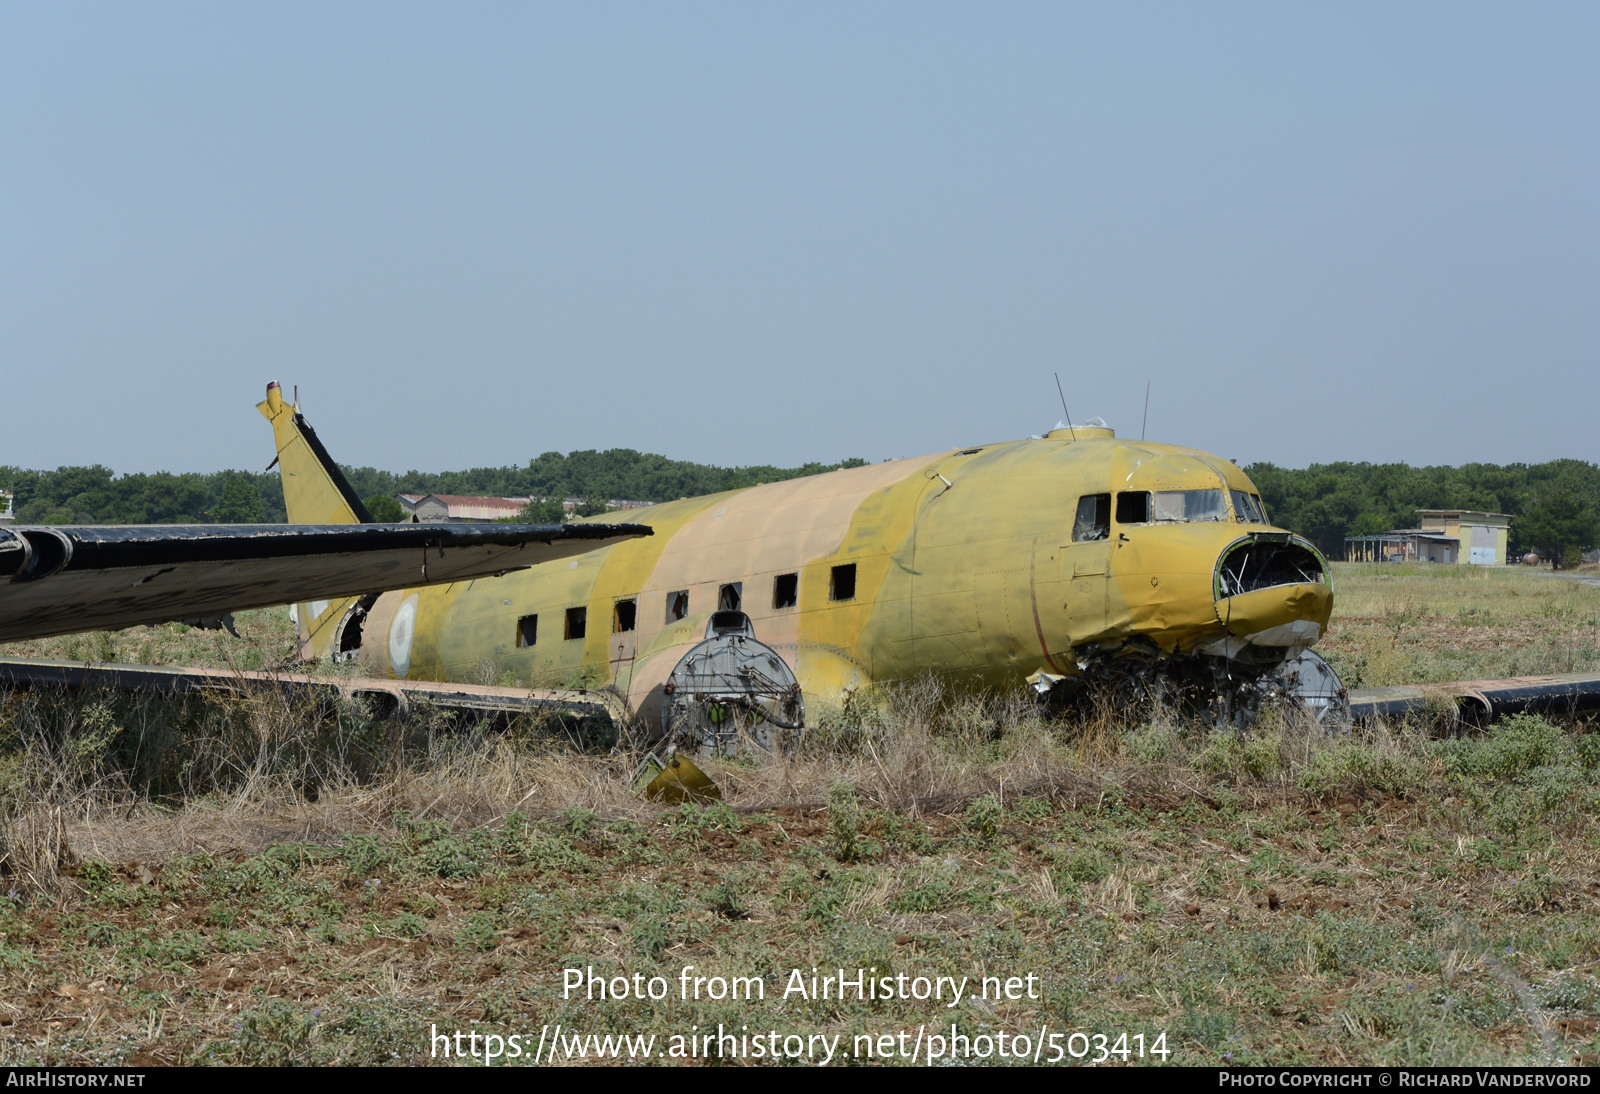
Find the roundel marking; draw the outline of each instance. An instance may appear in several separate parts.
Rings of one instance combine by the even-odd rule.
[[[404,679],[408,671],[415,628],[418,594],[411,594],[396,611],[391,624],[389,638],[389,656],[391,672],[396,679]]]

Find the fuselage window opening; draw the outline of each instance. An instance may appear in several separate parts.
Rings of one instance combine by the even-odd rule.
[[[666,623],[670,624],[683,619],[689,614],[689,593],[685,590],[668,592],[666,599]]]
[[[719,589],[718,606],[718,611],[741,611],[742,591],[742,582],[723,584]]]
[[[574,607],[566,609],[565,624],[565,639],[570,640],[586,638],[586,607]]]
[[[1270,518],[1265,508],[1264,503],[1259,495],[1253,494],[1251,496],[1255,503],[1257,511],[1260,515],[1262,523],[1270,524]]]
[[[773,597],[773,607],[777,609],[792,608],[797,604],[798,578],[798,573],[780,574],[774,578]]]
[[[538,614],[519,617],[517,624],[517,639],[516,644],[518,648],[535,646],[537,640]]]
[[[840,601],[853,599],[856,594],[856,563],[831,567],[830,600]]]
[[[630,632],[635,630],[637,605],[635,599],[631,598],[617,601],[614,608],[614,633]]]
[[[1116,513],[1116,521],[1120,524],[1139,524],[1148,523],[1150,519],[1150,493],[1141,491],[1122,491],[1117,494]]]
[[[1111,507],[1111,495],[1107,493],[1080,497],[1078,504],[1072,534],[1072,542],[1084,542],[1102,540],[1109,538]]]

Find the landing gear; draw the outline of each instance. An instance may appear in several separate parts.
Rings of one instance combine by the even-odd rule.
[[[1326,733],[1344,733],[1351,728],[1351,716],[1347,691],[1333,667],[1317,653],[1308,649],[1263,673],[1241,674],[1236,667],[1218,661],[1215,666],[1216,694],[1207,710],[1212,725],[1230,725],[1242,733],[1254,724],[1265,708],[1275,704],[1302,713]]]
[[[1157,655],[1125,646],[1113,651],[1082,651],[1077,663],[1081,674],[1072,678],[1039,674],[1029,682],[1052,703],[1066,701],[1075,704],[1081,717],[1105,712],[1137,718],[1154,706],[1176,707],[1198,713],[1208,725],[1244,732],[1256,723],[1266,709],[1277,706],[1302,712],[1325,732],[1346,732],[1352,724],[1347,692],[1331,664],[1310,649],[1272,666],[1205,656]]]

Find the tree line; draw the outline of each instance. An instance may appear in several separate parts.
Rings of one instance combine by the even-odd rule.
[[[604,451],[546,452],[522,467],[476,468],[464,471],[393,473],[372,468],[340,466],[356,493],[381,518],[399,514],[393,499],[400,494],[443,494],[534,497],[587,499],[580,512],[603,512],[605,499],[660,501],[691,497],[864,465],[861,458],[787,468],[766,465],[722,468],[623,449]],[[0,465],[0,489],[13,492],[16,522],[27,524],[157,524],[283,522],[287,519],[279,474],[231,470],[206,474],[136,473],[119,476],[103,465],[43,471]]]
[[[1260,489],[1272,522],[1306,537],[1332,558],[1343,558],[1345,537],[1416,527],[1418,509],[1466,509],[1511,514],[1510,549],[1516,554],[1534,550],[1562,565],[1573,563],[1579,550],[1600,545],[1600,465],[1569,459],[1533,464],[1411,467],[1405,464],[1335,463],[1300,469],[1279,468],[1270,463],[1255,463],[1244,469]]]
[[[1344,537],[1416,526],[1417,509],[1467,509],[1512,513],[1511,546],[1517,552],[1535,549],[1559,561],[1571,562],[1579,549],[1600,544],[1600,467],[1576,459],[1536,464],[1470,464],[1459,467],[1414,467],[1404,464],[1336,463],[1293,469],[1258,462],[1245,469],[1259,487],[1273,522],[1305,536],[1331,557],[1342,557]],[[865,464],[861,458],[789,468],[762,466],[723,468],[622,449],[604,451],[546,452],[525,465],[434,473],[392,473],[370,468],[342,468],[355,490],[381,518],[399,513],[392,499],[402,492],[587,499],[585,511],[602,511],[604,499],[662,501],[713,493]],[[17,523],[214,523],[283,522],[286,518],[279,475],[232,470],[206,474],[137,473],[118,476],[102,465],[40,471],[0,465],[0,489],[13,491]],[[548,520],[560,519],[549,505],[529,515]]]

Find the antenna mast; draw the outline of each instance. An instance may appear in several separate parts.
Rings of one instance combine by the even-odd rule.
[[[1070,414],[1065,403],[1064,394],[1059,378],[1059,374],[1057,371],[1054,375],[1066,419],[1074,441],[1076,440],[1075,431],[1071,421]]]
[[[1145,441],[1145,428],[1147,424],[1148,414],[1148,407],[1150,391],[1150,380],[1147,378],[1147,389],[1144,410],[1144,414],[1141,426],[1141,442]]]

